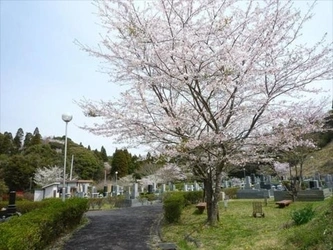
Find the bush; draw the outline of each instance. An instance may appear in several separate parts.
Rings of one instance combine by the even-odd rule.
[[[314,217],[315,213],[311,205],[309,205],[301,209],[297,210],[293,210],[291,213],[291,217],[293,221],[294,221],[296,225],[299,225],[304,224],[308,222]]]
[[[60,199],[50,199],[43,201],[47,206],[30,212],[18,217],[13,217],[0,225],[0,246],[1,250],[27,250],[34,249],[36,250],[43,249],[63,233],[70,229],[72,229],[80,223],[83,215],[87,208],[88,200],[80,198],[72,198],[74,199],[69,199],[64,202]]]
[[[165,197],[163,206],[164,212],[164,219],[169,223],[179,222],[180,220],[182,209],[183,209],[185,205],[185,201],[184,197],[182,193],[173,193]]]
[[[285,240],[292,243],[298,249],[310,250],[329,249],[333,249],[333,196],[321,207],[316,209],[316,217],[307,224],[301,226],[296,228],[294,232]]]
[[[203,191],[192,191],[190,192],[183,192],[184,197],[185,201],[186,206],[187,205],[190,204],[196,204],[202,201],[203,197]]]
[[[222,190],[225,194],[227,196],[230,198],[236,198],[237,196],[237,191],[240,189],[237,187],[235,188],[225,188]]]
[[[45,207],[49,205],[49,199],[46,199],[42,201],[38,201],[34,202],[26,200],[18,201],[15,203],[17,212],[19,212],[22,214],[24,214],[32,211],[38,209]],[[8,201],[4,202],[0,202],[0,209],[2,208],[6,208],[8,205]]]
[[[88,205],[89,203],[89,208],[93,210],[96,209],[101,209],[103,205],[104,201],[104,198],[89,198],[88,201],[89,201]]]

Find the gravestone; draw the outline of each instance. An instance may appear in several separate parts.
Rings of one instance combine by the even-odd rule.
[[[267,175],[266,178],[266,182],[267,184],[271,184],[271,175]]]
[[[251,183],[253,186],[256,182],[256,178],[255,174],[252,173],[250,176],[251,176]]]
[[[319,173],[315,173],[314,180],[318,182],[318,187],[321,187],[321,175]]]
[[[261,174],[260,177],[260,188],[263,188],[265,184],[265,179],[263,174]]]
[[[148,193],[151,194],[153,193],[153,185],[149,184],[148,187]]]
[[[326,187],[331,188],[333,187],[333,180],[331,175],[329,174],[328,173],[325,177],[325,183]]]
[[[312,189],[318,189],[319,187],[319,185],[318,180],[311,180],[313,181],[309,181],[309,188]]]
[[[184,184],[184,190],[185,192],[188,191],[188,187],[187,184]]]
[[[132,199],[136,199],[139,195],[138,190],[138,183],[134,183],[132,187],[132,191],[131,196]]]
[[[251,177],[250,176],[246,176],[245,179],[245,189],[251,189]]]
[[[163,193],[166,192],[166,184],[162,184],[162,188],[161,192]]]
[[[132,187],[128,186],[125,191],[125,197],[127,200],[131,199],[131,188]]]
[[[9,197],[9,201],[6,211],[8,216],[9,214],[10,216],[15,214],[16,212],[16,203],[15,205],[16,197],[16,192],[14,191],[10,191]]]

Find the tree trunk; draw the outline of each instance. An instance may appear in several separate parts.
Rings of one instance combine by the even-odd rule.
[[[210,226],[215,226],[219,220],[219,209],[218,204],[220,193],[220,187],[219,182],[220,184],[219,177],[220,175],[218,174],[215,183],[211,175],[205,180],[204,181],[204,185],[206,198],[207,210],[207,221]]]

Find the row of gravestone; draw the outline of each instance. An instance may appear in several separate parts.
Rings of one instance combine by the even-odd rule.
[[[244,182],[244,189],[265,189],[269,190],[272,189],[276,189],[280,190],[282,189],[282,185],[273,185],[272,182],[272,177],[269,175],[265,175],[255,176],[255,174],[251,174],[250,176],[246,176]],[[333,188],[333,180],[332,175],[328,174],[323,177],[319,174],[316,174],[312,177],[306,179],[308,180],[306,180],[309,184],[309,188],[311,189],[322,188]],[[240,182],[233,183],[233,181],[224,181],[221,185],[225,188],[236,186],[239,186]],[[287,180],[287,178],[283,176],[283,180]]]
[[[109,185],[104,187],[104,194],[101,194],[97,192],[97,188],[94,186],[92,187],[91,192],[88,196],[95,198],[101,197],[109,195],[112,196],[123,195],[128,199],[133,199],[139,196],[140,193],[163,193],[167,192],[167,190],[171,191],[175,191],[177,190],[175,185],[169,182],[168,189],[166,184],[161,184],[158,189],[156,183],[155,183],[147,185],[147,187],[141,186],[140,187],[138,183],[134,183],[132,186],[128,186],[124,187],[119,185]],[[193,183],[195,184],[184,184],[183,189],[183,191],[198,191],[202,190],[202,187],[196,182]],[[86,194],[82,192],[77,194],[78,197],[84,197],[87,195]]]

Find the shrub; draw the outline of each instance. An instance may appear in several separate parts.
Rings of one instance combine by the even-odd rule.
[[[60,199],[50,199],[43,201],[47,206],[30,212],[18,217],[14,217],[0,225],[0,246],[1,250],[8,250],[6,249],[18,250],[43,249],[60,235],[68,230],[73,228],[80,223],[83,215],[87,208],[88,200],[77,198],[69,199],[64,202]]]
[[[227,196],[230,198],[236,198],[237,196],[237,191],[240,189],[237,187],[235,188],[226,188],[222,190],[225,194]]]
[[[101,209],[103,205],[104,201],[104,199],[102,198],[92,198],[88,199],[89,201],[89,208],[94,210],[95,209]]]
[[[299,225],[304,224],[308,222],[314,217],[315,213],[311,205],[309,205],[301,209],[297,210],[293,210],[291,213],[291,217],[293,221],[294,221],[296,225]]]
[[[183,192],[184,197],[186,206],[188,204],[195,204],[200,202],[201,200],[202,202],[203,196],[203,191],[192,191],[190,192]]]
[[[164,219],[169,223],[179,222],[180,220],[182,209],[183,209],[185,205],[185,201],[184,197],[182,193],[177,193],[175,192],[165,197],[163,206],[164,212]]]

